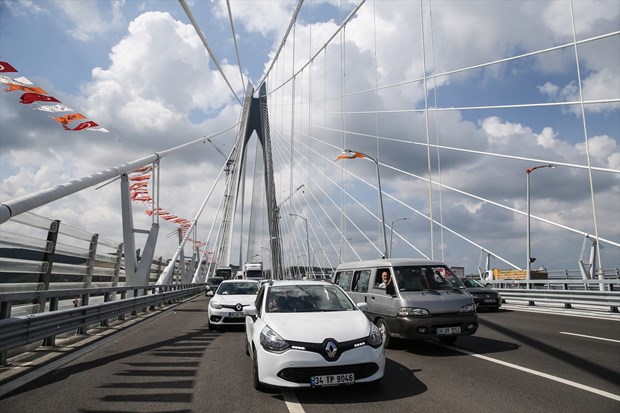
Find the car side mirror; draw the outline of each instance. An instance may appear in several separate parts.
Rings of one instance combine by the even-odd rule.
[[[210,291],[207,291],[206,295],[209,297],[213,297],[214,296],[214,292],[212,290],[208,290]]]
[[[243,310],[244,314],[248,316],[256,316],[258,312],[256,307],[254,304],[250,304],[250,305],[244,307]]]
[[[366,312],[368,309],[368,304],[365,302],[356,303],[356,304],[359,310],[363,311],[361,312]]]
[[[251,317],[253,321],[256,321],[257,317],[258,311],[255,305],[251,304],[243,308],[243,313],[247,316]]]

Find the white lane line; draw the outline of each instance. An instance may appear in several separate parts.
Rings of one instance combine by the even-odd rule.
[[[568,380],[555,376],[517,365],[479,354],[473,353],[466,350],[446,345],[444,346],[446,347],[470,356],[476,357],[490,362],[498,364],[524,372],[554,381],[593,393],[616,401],[620,401],[620,395],[618,395]]]
[[[305,413],[304,409],[295,395],[294,391],[290,390],[283,390],[282,393],[283,398],[290,413]]]
[[[587,338],[598,340],[607,341],[618,343],[620,343],[620,340],[606,338],[593,336],[586,335],[574,333],[566,332],[560,332],[560,334],[563,334],[575,336]]]
[[[620,321],[620,314],[614,313],[589,311],[585,310],[569,309],[550,307],[534,306],[532,307],[524,305],[519,305],[503,304],[501,308],[508,310],[549,314],[568,316],[575,317],[588,318],[602,320]]]

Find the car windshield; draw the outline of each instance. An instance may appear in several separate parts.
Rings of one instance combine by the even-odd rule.
[[[220,284],[215,294],[224,295],[256,295],[258,291],[259,287],[258,283],[254,282],[226,282]]]
[[[398,267],[394,267],[394,272],[399,291],[414,291],[437,290],[444,290],[458,288],[463,288],[463,284],[449,268],[444,266],[402,266]]]
[[[485,288],[485,286],[478,281],[473,279],[463,278],[461,280],[466,287],[469,288]]]
[[[274,286],[269,289],[266,302],[266,312],[315,312],[338,311],[351,311],[356,310],[355,306],[343,291],[335,285],[289,285],[285,286]]]
[[[207,285],[212,286],[216,286],[220,284],[223,280],[222,278],[211,278],[207,279]]]

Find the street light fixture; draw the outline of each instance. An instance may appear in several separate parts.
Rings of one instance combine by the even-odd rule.
[[[348,149],[344,149],[341,153],[335,160],[346,159],[365,158],[370,160],[374,162],[376,166],[377,174],[379,201],[381,213],[381,230],[383,238],[384,248],[383,258],[388,257],[387,244],[387,238],[385,228],[385,223],[383,203],[381,184],[379,169],[379,165],[378,161],[370,156],[363,153],[359,152],[352,151]]]
[[[531,250],[530,227],[530,174],[535,170],[543,168],[556,168],[557,166],[553,164],[546,164],[533,167],[525,170],[527,179],[526,180],[526,206],[527,216],[526,233],[527,253],[526,275],[526,279],[528,282],[531,278],[531,264],[533,260],[531,256]],[[529,289],[529,283],[528,286]]]
[[[389,258],[392,258],[392,252],[393,246],[392,242],[393,238],[393,227],[396,222],[403,220],[408,220],[407,216],[403,218],[400,218],[396,220],[391,222],[390,229],[390,241]]]
[[[306,237],[307,250],[308,264],[308,271],[310,268],[310,252],[309,241],[308,224],[308,220],[307,218],[297,214],[289,213],[290,216],[295,216],[301,218],[305,221]]]

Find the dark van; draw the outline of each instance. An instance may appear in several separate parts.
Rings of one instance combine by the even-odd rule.
[[[336,270],[333,281],[345,290],[355,303],[364,302],[368,305],[366,314],[382,333],[387,348],[390,337],[412,340],[436,338],[445,344],[453,344],[459,336],[471,335],[477,331],[479,321],[474,301],[461,282],[448,266],[441,262],[428,260],[400,258],[396,259],[381,259],[340,264]]]

